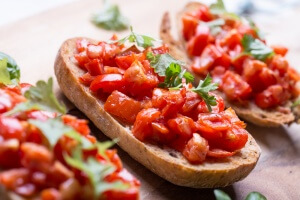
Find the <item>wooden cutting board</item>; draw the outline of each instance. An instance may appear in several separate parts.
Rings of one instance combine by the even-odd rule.
[[[34,83],[40,79],[47,80],[50,76],[54,77],[53,66],[57,51],[64,40],[71,37],[84,36],[100,40],[106,40],[113,34],[97,28],[90,23],[91,14],[97,11],[101,6],[101,0],[80,0],[56,8],[5,26],[0,27],[0,50],[14,57],[21,68],[22,82]],[[241,181],[223,189],[235,199],[243,199],[250,191],[258,191],[262,193],[269,199],[300,199],[300,125],[294,125],[277,128],[260,128],[250,124],[247,129],[255,138],[262,148],[262,154],[256,168],[248,177]],[[189,199],[214,199],[212,189],[193,189],[176,186],[162,179],[151,172],[134,160],[125,152],[119,149],[119,154],[125,165],[142,183],[141,192],[141,199],[170,199],[174,200]],[[161,15],[166,11],[174,13],[184,6],[187,1],[161,0],[142,1],[136,0],[116,1],[125,15],[129,17],[136,32],[158,37]],[[298,21],[300,17],[300,8],[294,8],[294,10],[281,15],[269,17],[255,15],[256,23],[266,31],[268,40],[275,44],[284,44],[290,48],[289,59],[293,66],[300,66],[300,58],[296,55],[300,55],[300,27]],[[60,92],[55,82],[55,91],[68,105],[68,102]],[[98,130],[93,128],[93,132],[103,139],[108,139]],[[119,35],[124,37],[128,32],[124,31]],[[72,113],[79,113],[73,108]]]

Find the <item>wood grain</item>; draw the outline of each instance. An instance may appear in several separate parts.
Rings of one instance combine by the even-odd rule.
[[[35,83],[38,79],[47,79],[51,76],[54,77],[53,66],[57,51],[64,40],[71,37],[84,36],[100,40],[109,38],[113,32],[107,32],[97,28],[90,23],[90,16],[100,8],[101,4],[99,0],[80,0],[39,14],[8,25],[0,27],[0,51],[5,52],[13,56],[21,67],[23,82]],[[247,130],[256,138],[262,149],[262,155],[256,168],[248,177],[232,186],[223,189],[235,199],[243,199],[250,191],[259,191],[270,199],[300,199],[299,181],[300,177],[300,125],[285,126],[277,129],[259,128],[249,123]],[[142,181],[141,193],[141,199],[151,200],[156,199],[170,199],[174,200],[189,199],[213,199],[212,190],[204,189],[203,190],[186,188],[173,185],[155,175],[128,156],[126,152],[119,149],[119,153],[126,167]],[[141,1],[135,0],[117,1],[125,15],[129,17],[136,32],[158,37],[159,26],[162,15],[165,11],[176,12],[182,8],[187,1],[162,0]],[[278,16],[272,16],[272,20],[264,16],[254,16],[259,26],[268,33],[267,38],[274,44],[284,44],[291,49],[288,57],[293,66],[300,66],[300,58],[296,55],[300,55],[300,27],[296,19],[300,19],[300,8],[295,8],[295,10]],[[64,98],[56,84],[54,90],[68,105],[68,101]],[[93,131],[101,139],[108,139],[93,127]],[[71,112],[81,115],[75,108]],[[121,37],[128,32],[121,32]]]

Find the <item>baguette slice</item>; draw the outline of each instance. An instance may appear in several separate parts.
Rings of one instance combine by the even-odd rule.
[[[246,177],[255,166],[259,158],[261,150],[251,135],[249,135],[249,139],[245,147],[233,156],[226,159],[207,159],[203,164],[197,165],[192,165],[178,152],[174,150],[145,143],[136,139],[130,130],[130,126],[119,122],[106,112],[103,107],[104,103],[92,94],[88,88],[79,82],[78,77],[86,73],[78,67],[73,55],[77,52],[76,47],[76,41],[84,38],[74,38],[66,41],[62,45],[55,60],[55,73],[61,89],[70,101],[74,103],[104,134],[113,139],[119,138],[118,145],[136,160],[158,175],[176,185],[198,188],[202,188],[223,187],[229,185]],[[86,39],[91,42],[96,43],[94,40]]]
[[[292,112],[288,113],[284,113],[280,112],[275,109],[269,110],[259,108],[254,102],[249,102],[249,106],[243,106],[239,105],[234,102],[228,100],[225,95],[220,92],[218,94],[222,96],[225,101],[226,107],[232,107],[236,111],[237,115],[246,120],[254,124],[265,127],[278,127],[284,124],[288,124],[294,121],[295,117]],[[176,23],[178,29],[179,35],[179,40],[175,40],[172,36],[171,31],[171,24],[169,14],[165,13],[163,17],[160,29],[160,36],[164,43],[168,45],[170,49],[170,54],[177,59],[184,61],[187,64],[184,66],[187,70],[193,72],[190,68],[192,60],[187,56],[185,45],[185,41],[181,33],[182,27],[181,19],[184,13],[196,10],[201,6],[201,3],[195,2],[189,2],[186,6],[182,11],[178,13]],[[198,83],[201,77],[200,77],[194,73],[191,73],[196,77],[195,80]],[[285,106],[290,108],[291,101]]]

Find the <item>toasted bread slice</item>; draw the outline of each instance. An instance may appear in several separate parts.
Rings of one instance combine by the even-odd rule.
[[[59,51],[55,63],[55,73],[61,89],[71,102],[73,102],[104,134],[111,138],[119,138],[118,145],[127,152],[136,160],[158,175],[176,185],[198,188],[202,188],[223,187],[229,185],[246,177],[255,166],[260,154],[260,148],[250,134],[249,139],[245,147],[238,152],[234,156],[224,159],[214,159],[208,158],[203,164],[197,165],[192,165],[184,158],[182,154],[174,150],[142,142],[135,138],[131,131],[131,127],[118,121],[105,111],[103,107],[104,103],[96,97],[90,92],[89,88],[80,83],[78,77],[86,73],[78,67],[74,58],[74,54],[77,53],[76,46],[76,41],[84,38],[73,38],[64,42]],[[91,42],[96,43],[92,39],[86,39]]]
[[[276,127],[293,122],[295,120],[295,116],[292,112],[288,113],[283,113],[278,111],[278,109],[262,109],[256,106],[254,102],[249,102],[248,106],[242,106],[233,102],[228,100],[224,94],[220,93],[225,101],[226,107],[232,107],[236,111],[237,115],[245,120],[257,125],[267,127]],[[175,40],[172,36],[171,31],[171,26],[169,14],[165,13],[163,17],[160,29],[160,36],[164,43],[168,45],[170,49],[170,54],[176,58],[185,62],[186,62],[185,68],[192,72],[190,68],[191,60],[187,55],[185,45],[185,41],[182,36],[181,32],[182,28],[181,18],[184,13],[190,11],[198,9],[201,4],[202,3],[192,2],[187,4],[185,8],[178,14],[177,19],[177,25],[179,32],[179,40]],[[196,78],[195,80],[198,84],[200,77],[194,73],[193,74]],[[289,104],[291,103],[288,103],[287,108]]]

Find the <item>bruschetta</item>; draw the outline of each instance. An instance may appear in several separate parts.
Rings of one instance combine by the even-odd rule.
[[[39,81],[35,87],[29,84],[19,83],[19,70],[15,63],[5,58],[0,60],[0,66],[1,70],[0,79],[0,170],[1,199],[23,200],[28,199],[54,200],[93,199],[109,199],[113,200],[122,199],[139,199],[140,182],[122,167],[122,163],[115,150],[108,148],[115,143],[109,142],[100,143],[91,134],[86,120],[82,120],[70,115],[65,114],[65,107],[59,104],[52,91],[52,78],[47,82]]]
[[[98,41],[87,38],[74,38],[66,40],[62,45],[57,55],[54,67],[57,80],[61,89],[68,99],[88,117],[104,134],[113,139],[119,138],[118,145],[136,160],[156,174],[174,184],[187,187],[202,188],[223,187],[245,178],[255,166],[260,155],[260,149],[254,139],[245,129],[245,124],[239,120],[232,109],[225,110],[222,98],[210,92],[216,87],[208,77],[196,88],[191,85],[194,76],[181,69],[180,62],[169,55],[167,47],[161,44],[157,47],[153,47],[157,41],[148,36],[138,34],[132,31],[127,37],[118,40],[115,35],[110,41]]]
[[[170,16],[167,12],[163,17],[160,32],[160,36],[165,43],[169,45],[171,55],[186,62],[185,68],[193,73],[198,81],[209,73],[211,74],[215,82],[219,83],[219,87],[218,94],[224,98],[226,107],[232,107],[240,117],[256,125],[268,127],[277,127],[283,124],[287,124],[292,123],[295,119],[292,109],[293,102],[299,95],[300,76],[289,64],[286,59],[287,48],[280,46],[268,46],[262,36],[260,31],[252,21],[243,18],[231,13],[227,12],[222,1],[218,0],[216,4],[213,4],[209,7],[197,2],[191,2],[187,4],[177,16],[177,26],[179,34],[179,40],[175,40],[171,34]]]

